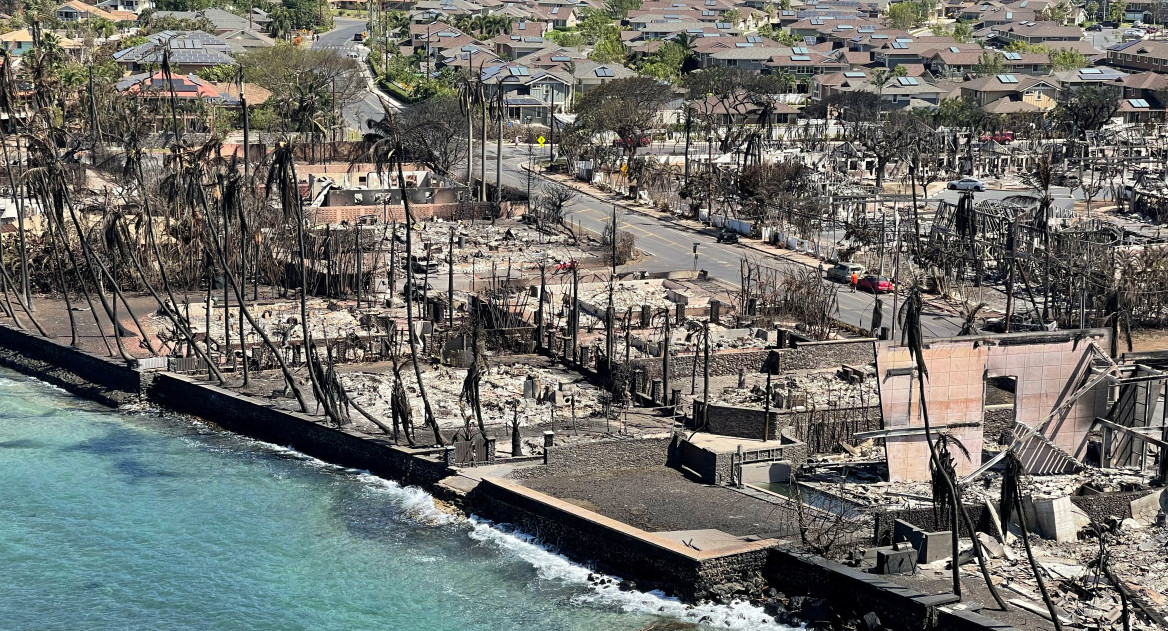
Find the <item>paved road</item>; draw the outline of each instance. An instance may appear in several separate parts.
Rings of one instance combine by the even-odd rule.
[[[335,18],[336,28],[322,35],[311,46],[317,49],[333,49],[346,56],[356,56],[360,63],[363,79],[370,84],[369,88],[356,103],[346,106],[342,112],[348,128],[358,130],[363,133],[368,131],[367,121],[372,118],[381,119],[383,108],[371,84],[372,80],[364,60],[368,53],[368,48],[353,40],[353,36],[366,30],[367,22],[363,19]]]
[[[634,234],[638,248],[652,254],[652,259],[636,267],[650,271],[692,269],[695,264],[693,250],[696,242],[698,253],[697,267],[708,271],[711,276],[738,286],[741,282],[741,264],[743,257],[774,266],[801,265],[787,259],[771,256],[742,244],[730,245],[717,243],[715,231],[697,232],[667,220],[635,213],[624,213],[620,218],[622,228]],[[611,203],[586,195],[580,195],[565,219],[597,233],[602,232],[614,211]],[[838,296],[839,319],[864,327],[870,326],[875,297],[862,292],[852,293],[845,288]],[[527,176],[522,167],[528,159],[526,147],[503,146],[503,182],[520,189],[527,188]],[[943,337],[955,334],[961,328],[958,319],[947,314],[929,312],[924,323],[925,334],[930,337]],[[885,326],[892,322],[891,296],[883,296]],[[493,181],[495,165],[493,146],[488,150],[487,179]]]

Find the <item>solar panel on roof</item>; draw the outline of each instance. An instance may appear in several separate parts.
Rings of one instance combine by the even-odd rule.
[[[1079,70],[1079,74],[1102,74],[1102,70],[1098,68],[1084,68]]]
[[[891,44],[891,48],[896,49],[907,49],[908,45],[903,42],[896,41]]]
[[[550,12],[550,14],[554,15],[558,14],[560,10],[560,6],[556,6],[555,8],[554,6]]]
[[[728,29],[732,28],[732,24],[725,22],[717,22],[715,26],[719,29]]]
[[[570,62],[570,57],[564,56],[553,56],[549,59],[554,62]]]
[[[960,48],[955,46],[952,46],[948,48],[951,53],[958,53],[960,52]]]
[[[1012,19],[1012,12],[1007,12],[1005,15],[1006,19]]]
[[[791,61],[809,61],[812,59],[806,55],[791,55],[790,57]]]
[[[542,38],[538,37],[524,37],[523,40],[526,43],[539,43],[543,41]]]
[[[717,12],[712,10],[703,10],[702,15],[704,17],[712,17],[717,15]]]
[[[792,53],[797,54],[808,54],[809,50],[805,47],[792,47]]]
[[[873,34],[870,38],[874,40],[883,39],[888,39],[888,35],[886,34]]]
[[[512,76],[529,76],[530,74],[528,68],[524,66],[514,66],[509,68],[509,71]]]
[[[1018,83],[1018,79],[1013,75],[1005,74],[997,75],[997,79],[1004,84],[1011,84]]]
[[[909,43],[913,42],[913,38],[902,37],[898,37],[897,36],[896,41]]]
[[[1129,104],[1134,108],[1149,108],[1150,106],[1146,100],[1142,99],[1128,99]]]
[[[702,33],[702,29],[698,28],[689,28],[691,29],[686,29],[686,33],[692,34],[695,33]]]
[[[598,77],[614,77],[614,73],[610,68],[604,67],[599,67],[594,70],[595,75]]]
[[[898,77],[898,83],[902,86],[915,86],[920,84],[917,79],[913,77]]]
[[[1021,54],[1016,52],[1005,52],[1004,57],[1008,60],[1015,60],[1013,61],[1021,60]]]
[[[854,71],[851,71],[843,73],[845,77],[850,78],[862,78],[866,75],[862,72]]]
[[[747,41],[753,43],[762,43],[763,39],[759,36],[755,35],[753,36],[749,36],[747,37]]]
[[[749,48],[753,47],[753,43],[747,42],[737,42],[739,43],[735,43],[735,47],[738,48]]]

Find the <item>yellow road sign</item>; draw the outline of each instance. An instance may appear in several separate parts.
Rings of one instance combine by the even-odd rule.
[[[536,139],[541,148],[546,142],[546,139],[542,135]]]

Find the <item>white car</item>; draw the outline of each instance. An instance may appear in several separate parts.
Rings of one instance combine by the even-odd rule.
[[[950,190],[969,190],[981,192],[986,190],[985,183],[975,178],[969,177],[965,177],[948,182],[947,187]]]

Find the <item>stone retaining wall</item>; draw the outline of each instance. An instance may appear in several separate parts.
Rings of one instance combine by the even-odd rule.
[[[58,341],[0,324],[0,365],[28,374],[78,395],[107,405],[114,406],[138,399],[143,391],[143,382],[153,376],[131,369],[125,362],[101,357]]]
[[[854,408],[825,408],[812,410],[772,409],[769,414],[769,427],[764,426],[765,411],[761,408],[741,407],[714,403],[710,405],[708,432],[716,434],[756,440],[773,439],[785,430],[790,435],[807,445],[809,454],[833,453],[840,441],[851,443],[856,432],[878,429],[881,424],[881,409],[878,405]],[[704,401],[696,398],[693,402],[693,413],[687,424],[692,428],[702,426],[705,407]]]
[[[868,612],[875,612],[884,626],[895,631],[929,631],[936,630],[955,631],[1013,631],[1014,627],[968,611],[949,610],[941,607],[953,600],[950,594],[929,595],[874,575],[827,560],[788,549],[776,547],[770,550],[765,576],[771,585],[788,596],[807,595],[825,598],[831,602],[836,612],[844,616],[859,617]]]
[[[949,530],[948,526],[942,526],[938,521],[931,507],[920,508],[877,511],[873,513],[874,533],[874,544],[882,546],[893,544],[892,537],[895,521],[899,519],[915,526],[927,532],[933,532]],[[991,518],[984,504],[966,504],[965,508],[977,531],[996,536],[991,522]],[[969,538],[968,529],[962,524],[960,528],[960,536]]]
[[[1133,517],[1131,513],[1131,502],[1141,498],[1153,492],[1152,490],[1138,490],[1126,492],[1118,492],[1071,496],[1070,500],[1072,504],[1081,509],[1095,522],[1104,523],[1111,517],[1122,519]]]
[[[838,368],[843,365],[864,366],[875,362],[875,350],[874,341],[870,339],[846,340],[800,343],[795,348],[712,351],[710,355],[710,377],[737,375],[740,369],[748,373],[763,372],[769,357],[775,372],[798,370],[820,370]],[[677,387],[683,382],[688,384],[693,376],[694,362],[697,361],[697,378],[701,380],[704,361],[703,353],[690,354],[680,354],[670,358],[670,375],[671,387]],[[632,368],[644,370],[650,380],[662,378],[662,360],[658,358],[632,360]]]
[[[674,442],[674,436],[654,438],[602,441],[553,446],[545,449],[544,467],[534,467],[516,470],[511,477],[515,479],[531,479],[548,476],[571,475],[662,466],[669,462]]]
[[[702,598],[714,586],[743,580],[762,572],[768,561],[768,548],[778,543],[773,540],[750,542],[709,551],[699,551],[538,492],[494,478],[484,478],[472,494],[471,503],[476,513],[496,521],[514,524],[542,542],[574,558],[590,559],[600,570],[616,574],[635,582],[638,590],[657,589],[690,600]]]
[[[437,459],[412,454],[409,450],[380,439],[342,429],[327,427],[302,414],[274,408],[259,400],[183,376],[165,373],[158,375],[150,391],[151,398],[174,411],[191,415],[216,424],[230,431],[275,444],[289,447],[307,455],[341,466],[367,470],[374,475],[400,481],[404,484],[432,485],[450,474],[448,467]]]

